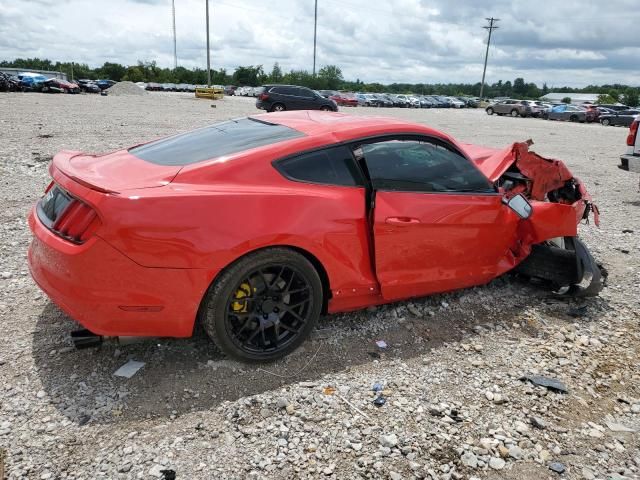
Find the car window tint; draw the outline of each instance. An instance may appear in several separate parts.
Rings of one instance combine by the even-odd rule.
[[[295,89],[297,90],[295,94],[301,97],[306,98],[313,98],[315,97],[314,93],[310,90],[305,88],[299,88]]]
[[[285,95],[291,95],[293,94],[292,89],[291,87],[277,87],[272,90],[275,93],[277,93]]]
[[[464,192],[493,193],[496,191],[487,178],[482,175],[466,158],[444,146],[429,142],[410,140],[394,140],[375,143],[365,144],[360,147],[374,188],[384,190],[427,192]]]
[[[339,146],[309,153],[279,161],[276,165],[278,170],[290,179],[312,183],[351,186],[362,185],[361,177],[353,159],[350,149],[344,146]]]
[[[130,149],[129,153],[143,160],[160,165],[186,165],[235,153],[304,136],[303,133],[285,126],[270,123],[249,118],[245,118],[216,124],[181,134],[158,140]]]

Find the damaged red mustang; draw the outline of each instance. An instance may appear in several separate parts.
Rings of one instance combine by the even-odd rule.
[[[66,150],[56,155],[49,169],[53,180],[28,217],[34,236],[28,255],[32,277],[54,302],[87,329],[86,335],[189,337],[197,320],[225,354],[247,361],[270,360],[286,355],[301,344],[321,315],[484,284],[512,269],[548,281],[554,288],[573,295],[597,295],[603,283],[599,267],[576,234],[579,222],[598,212],[582,183],[559,161],[542,158],[529,150],[529,143],[516,143],[502,150],[463,144],[431,128],[390,118],[358,117],[334,113],[299,111],[253,116],[221,123],[101,156]]]

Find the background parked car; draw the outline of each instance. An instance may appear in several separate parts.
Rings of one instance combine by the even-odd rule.
[[[22,90],[19,79],[13,77],[2,72],[0,72],[0,91],[17,91]]]
[[[525,117],[530,116],[532,112],[531,106],[527,103],[528,101],[509,99],[504,100],[493,103],[487,106],[485,110],[487,114],[492,115],[495,113],[499,115],[509,115],[513,117],[519,117],[517,116]]]
[[[425,98],[427,98],[431,101],[434,106],[438,108],[448,108],[451,106],[450,103],[444,100],[440,97],[435,95],[430,95]]]
[[[602,125],[609,126],[621,126],[630,127],[632,123],[640,114],[640,110],[636,109],[631,109],[605,114],[600,114],[599,120]]]
[[[599,104],[598,107],[602,107],[610,109],[616,111],[621,111],[630,109],[631,107],[628,106],[623,104],[617,103],[619,104]]]
[[[393,95],[394,102],[394,106],[395,106],[403,108],[409,108],[412,106],[406,95],[400,94],[396,94],[398,95]]]
[[[545,109],[541,104],[540,102],[531,100],[525,100],[524,99],[523,104],[529,106],[530,110],[528,114],[529,116],[536,117],[540,117]]]
[[[95,82],[101,90],[104,90],[109,88],[118,82],[108,79],[101,79],[103,80],[98,80]]]
[[[573,105],[568,105],[564,104],[554,106],[549,112],[545,114],[545,118],[549,120],[557,120],[577,122],[586,122],[586,110],[585,108]]]
[[[358,100],[353,94],[345,93],[338,93],[329,97],[329,99],[333,100],[338,106],[349,106],[354,107],[358,106]]]
[[[86,79],[79,79],[81,80],[77,80],[77,84],[81,90],[82,91],[88,93],[100,93],[101,89],[96,84],[94,80]]]
[[[452,108],[464,108],[466,105],[466,103],[455,97],[446,97],[448,100]]]
[[[319,90],[318,92],[322,97],[327,98],[328,98],[339,93],[337,90]]]
[[[80,93],[81,90],[77,84],[63,80],[55,78],[50,78],[43,83],[42,90],[43,93],[74,93],[72,94]]]
[[[21,88],[27,91],[41,91],[42,87],[44,83],[48,78],[46,76],[29,72],[22,72],[18,73],[17,77],[20,83]]]
[[[299,110],[313,110],[336,111],[338,110],[337,104],[333,100],[324,98],[309,88],[300,86],[274,84],[262,86],[262,93],[260,93],[256,102],[256,107],[263,110],[270,111]]]

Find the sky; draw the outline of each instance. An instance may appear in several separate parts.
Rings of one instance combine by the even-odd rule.
[[[538,85],[582,87],[591,84],[618,83],[640,86],[640,7],[636,0],[386,0],[318,0],[317,65],[338,65],[346,79],[385,83],[475,83],[481,80],[487,36],[485,17],[499,18],[498,29],[493,32],[486,78],[487,83],[523,78]],[[133,65],[139,61],[156,61],[159,66],[173,66],[171,0],[0,0],[0,60],[30,57],[85,63],[95,67],[107,61]],[[314,0],[209,0],[211,15],[211,68],[226,68],[230,73],[239,65],[262,65],[268,73],[277,61],[283,70],[300,69],[312,70],[313,50]],[[178,64],[187,67],[206,67],[205,0],[175,0]]]

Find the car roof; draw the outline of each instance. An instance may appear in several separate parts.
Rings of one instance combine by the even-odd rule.
[[[254,115],[249,117],[257,120],[282,125],[299,131],[308,136],[317,136],[325,134],[338,133],[348,134],[350,131],[354,137],[361,135],[363,131],[370,129],[372,134],[378,134],[382,131],[388,130],[390,133],[403,131],[410,132],[419,132],[443,138],[449,138],[447,135],[425,126],[389,117],[375,116],[361,116],[349,115],[341,113],[325,112],[310,110],[301,110],[297,111],[288,111]]]

